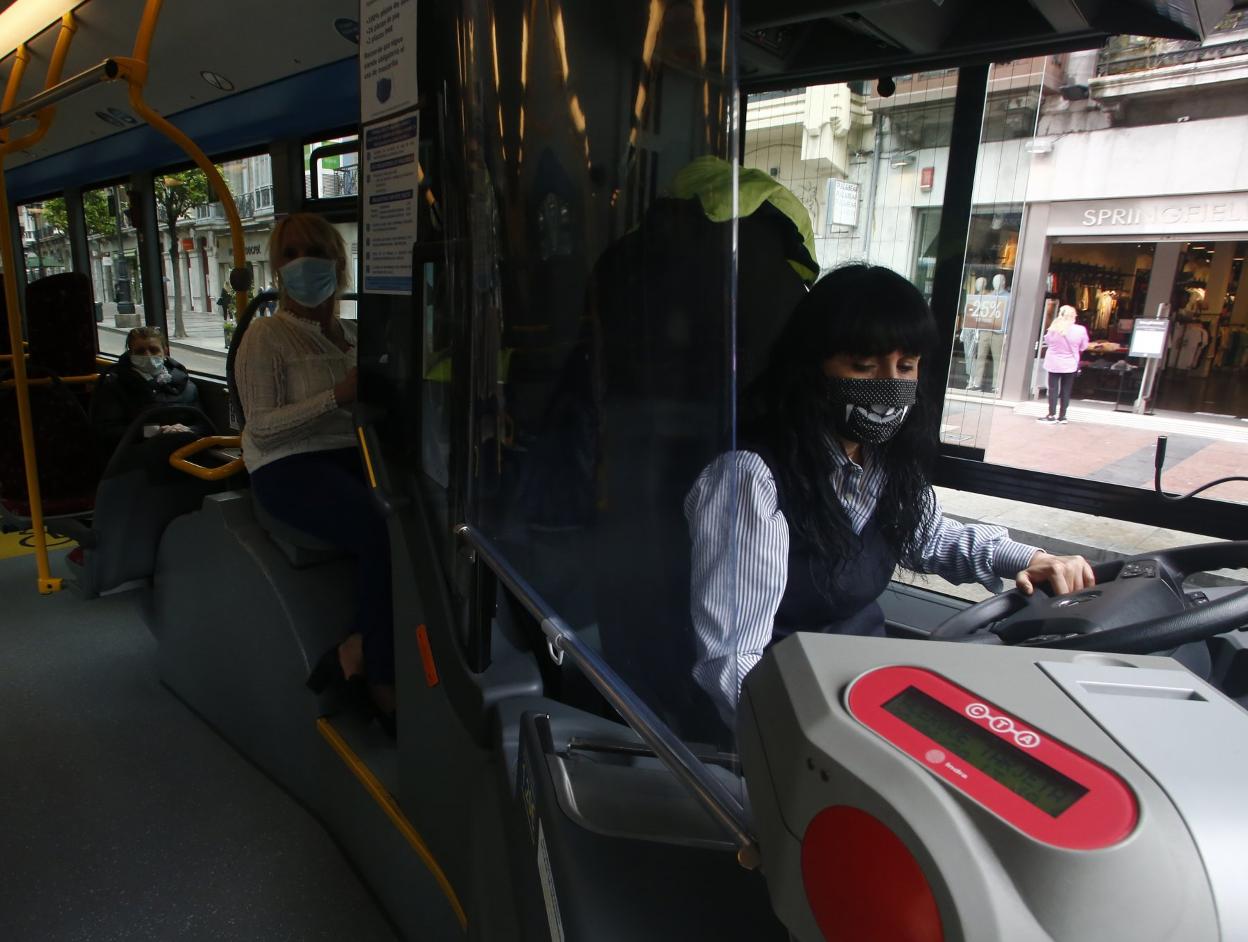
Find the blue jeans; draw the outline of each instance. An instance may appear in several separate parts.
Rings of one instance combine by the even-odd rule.
[[[358,559],[355,630],[362,636],[367,679],[372,683],[393,684],[395,674],[390,549],[389,536],[384,517],[374,501],[355,448],[299,454],[275,461],[250,474],[253,495],[277,520],[350,553]]]

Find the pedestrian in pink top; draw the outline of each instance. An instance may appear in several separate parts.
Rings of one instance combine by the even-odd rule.
[[[1076,311],[1071,305],[1062,305],[1045,336],[1046,352],[1044,366],[1048,374],[1048,415],[1039,421],[1067,423],[1067,412],[1082,351],[1088,347],[1089,339],[1086,329],[1076,322]]]

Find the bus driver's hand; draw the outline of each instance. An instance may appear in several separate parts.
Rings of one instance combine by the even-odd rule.
[[[1064,594],[1081,591],[1095,585],[1095,577],[1089,563],[1081,556],[1056,556],[1039,550],[1033,557],[1027,569],[1018,573],[1016,577],[1017,586],[1026,595],[1033,595],[1035,584],[1048,583],[1054,594]]]

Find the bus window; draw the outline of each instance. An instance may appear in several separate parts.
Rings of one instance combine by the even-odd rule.
[[[146,324],[137,234],[128,217],[129,200],[124,183],[119,183],[82,191],[83,211],[101,352],[117,354],[124,351],[126,334],[132,328]]]
[[[303,150],[305,173],[305,199],[312,200],[353,199],[359,195],[358,167],[359,163],[359,143],[356,135],[305,143]]]
[[[951,135],[958,70],[948,69],[896,77],[890,82],[851,82],[753,94],[748,97],[744,165],[762,170],[793,191],[805,205],[813,221],[820,269],[826,271],[848,261],[865,260],[894,269],[909,278],[930,298],[935,262],[935,247]]]
[[[1107,560],[1160,551],[1173,547],[1209,542],[1209,536],[1050,507],[1042,507],[1016,500],[968,492],[946,487],[937,487],[936,491],[946,515],[967,523],[987,523],[1007,526],[1013,538],[1043,547],[1054,553],[1083,555],[1094,564]],[[894,577],[902,584],[928,589],[974,602],[988,598],[992,593],[977,584],[954,585],[935,576],[914,574],[899,569]],[[1248,569],[1230,569],[1192,575],[1191,587],[1235,585],[1248,585]]]
[[[156,172],[153,178],[160,238],[166,321],[174,354],[190,368],[222,376],[230,338],[239,313],[229,278],[234,262],[232,240],[223,204],[217,199],[202,171],[194,167]],[[253,295],[274,285],[268,258],[268,238],[274,223],[273,181],[270,155],[264,153],[220,162],[217,167],[232,195],[243,224],[245,257],[252,274]]]
[[[46,276],[65,272],[72,268],[68,235],[68,224],[65,198],[58,197],[47,200],[22,204],[17,207],[25,260],[26,282],[30,282]]]
[[[1248,466],[1248,293],[1242,279],[1248,236],[1248,198],[1239,161],[1228,156],[1248,146],[1248,104],[1225,68],[1242,59],[1248,16],[1241,11],[1229,14],[1203,44],[1118,36],[1102,48],[994,66],[974,191],[974,207],[942,434],[946,444],[965,446],[990,463],[1139,488],[1153,488],[1157,437],[1169,439],[1163,487],[1180,493]],[[1233,482],[1204,493],[1207,498],[1248,504],[1248,483]],[[1012,119],[1022,136],[1002,141],[997,130]],[[1198,104],[1191,99],[1192,84],[1201,86]]]
[[[272,288],[275,283],[268,256],[268,240],[274,224],[273,174],[270,154],[264,153],[222,162],[218,167],[234,199],[244,226],[246,260],[252,274],[254,293]],[[224,215],[218,202],[208,204],[208,225],[204,226],[197,221],[196,230],[208,229],[215,244],[215,277],[210,279],[210,287],[220,286],[213,298],[215,308],[221,309],[222,290],[228,302],[225,312],[226,320],[232,320],[239,315],[232,302],[232,291],[229,287],[229,273],[234,264],[228,228],[218,219]]]
[[[359,138],[355,135],[321,139],[305,143],[303,149],[304,182],[306,206],[310,211],[333,213],[335,227],[343,238],[348,252],[348,263],[352,285],[356,284],[359,267],[359,240],[358,225],[339,221],[339,214],[345,210],[353,216],[359,192]],[[340,316],[350,319],[357,318],[357,303],[353,300],[343,300],[340,305]]]
[[[1113,484],[1151,489],[1157,436],[1169,436],[1165,488],[1182,492],[1248,465],[1248,292],[1240,289],[1248,238],[1248,196],[1235,155],[1248,143],[1248,105],[1225,67],[1242,53],[1248,18],[1240,11],[1229,14],[1203,44],[1119,36],[1099,49],[994,64],[990,69],[941,433],[942,442],[957,454],[1001,465]],[[930,296],[947,161],[955,72],[898,76],[891,96],[877,82],[814,87],[749,96],[745,160],[789,185],[813,212],[821,269],[860,258],[901,271]],[[1238,481],[1205,493],[1209,498],[1248,503],[1248,485]],[[1070,340],[1050,341],[1052,320],[1066,307],[1073,316]],[[1200,107],[1194,107],[1176,69],[1201,84]],[[1209,157],[1193,175],[1191,156]]]

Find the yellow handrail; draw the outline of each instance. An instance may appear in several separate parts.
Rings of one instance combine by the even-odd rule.
[[[148,65],[150,50],[164,0],[147,0],[140,24],[132,57],[116,59],[121,69],[121,77],[129,84],[129,99],[133,108],[141,117],[185,151],[205,174],[225,211],[230,230],[235,271],[246,271],[246,252],[242,223],[232,194],[215,166],[192,139],[150,107],[144,99],[143,94],[149,71]],[[249,285],[240,289],[236,287],[237,310],[246,309]]]
[[[62,589],[63,579],[51,575],[33,430],[25,356],[10,354],[16,395],[31,524],[35,545],[38,592],[49,594]],[[25,347],[21,332],[20,300],[18,296],[16,274],[18,267],[9,221],[10,209],[3,159],[18,146],[29,147],[43,138],[56,111],[50,106],[40,111],[37,130],[16,141],[10,141],[8,131],[0,131],[0,254],[8,277],[3,278],[11,351],[23,351]],[[77,25],[71,12],[62,17],[61,28],[45,81],[45,91],[57,84]],[[19,49],[5,91],[0,110],[11,108],[16,99],[29,54],[24,44]]]
[[[63,16],[60,30],[49,65],[44,89],[50,89],[60,82],[64,64],[73,38],[77,30],[77,24],[72,11]],[[3,151],[5,155],[34,146],[46,135],[55,116],[57,106],[51,105],[40,110],[37,116],[38,123],[35,130],[13,141],[4,140]],[[9,101],[2,111],[12,107],[13,102]],[[8,99],[8,91],[6,91],[6,102]]]
[[[23,75],[30,58],[29,51],[26,43],[21,43],[15,52],[15,59],[13,68],[10,74],[3,98],[0,102],[0,112],[7,112],[11,110],[16,101]],[[7,139],[7,132],[6,130],[0,140]]]
[[[236,458],[218,467],[210,468],[188,461],[190,457],[214,447],[237,448],[241,446],[240,436],[206,436],[179,448],[170,455],[169,462],[171,466],[201,480],[210,481],[222,480],[240,472],[244,468],[243,458]]]
[[[27,386],[46,386],[58,383],[69,385],[88,385],[98,382],[100,377],[99,373],[74,376],[30,378],[28,375],[25,384]],[[17,384],[15,377],[0,382],[0,388],[15,388]]]
[[[225,211],[230,227],[235,272],[247,273],[243,225],[233,196],[216,167],[191,139],[148,105],[142,96],[149,71],[148,60],[164,0],[147,0],[139,25],[132,57],[115,59],[128,86],[131,105],[141,117],[185,151],[206,176]],[[47,594],[61,589],[63,580],[50,576],[28,389],[32,383],[41,384],[47,380],[30,381],[26,372],[25,357],[9,354],[0,359],[13,363],[12,385],[17,391],[18,408],[38,571],[39,592]],[[7,130],[0,130],[0,220],[8,220],[10,209],[4,172],[4,157],[18,149],[28,149],[44,137],[55,116],[55,105],[50,105],[38,111],[36,130],[11,142]],[[45,92],[58,83],[77,25],[73,13],[65,13],[48,71]],[[0,108],[0,112],[11,110],[16,101],[23,73],[30,58],[29,51],[24,43],[18,47]],[[3,279],[8,310],[15,315],[8,317],[11,349],[23,351],[16,280],[11,277]],[[174,467],[213,481],[242,469],[241,458],[220,468],[206,469],[183,461]],[[0,254],[6,271],[17,272],[17,259],[9,225],[0,225]],[[250,284],[244,284],[235,291],[240,310],[247,305]],[[68,377],[61,381],[75,383],[95,382],[96,377]]]

